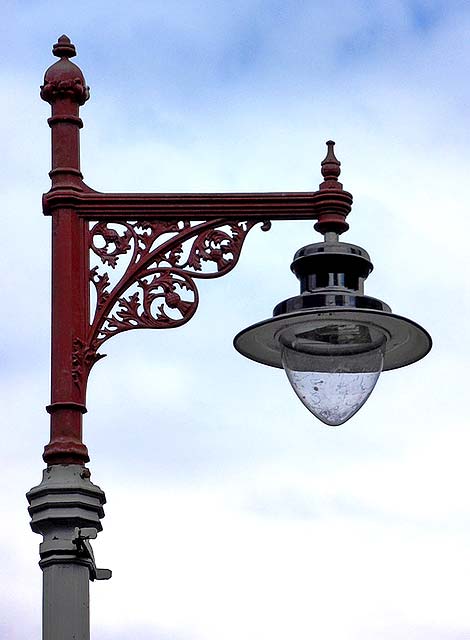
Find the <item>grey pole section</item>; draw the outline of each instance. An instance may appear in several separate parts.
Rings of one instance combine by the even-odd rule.
[[[89,580],[110,579],[110,570],[97,569],[89,540],[95,538],[102,529],[100,519],[104,517],[103,505],[106,501],[104,492],[90,481],[90,471],[82,465],[53,465],[44,470],[42,482],[27,493],[32,530],[44,536],[40,548],[40,566],[43,572],[43,640],[90,640],[89,599]]]

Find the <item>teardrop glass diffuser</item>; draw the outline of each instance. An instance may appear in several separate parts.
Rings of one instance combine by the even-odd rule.
[[[356,413],[367,400],[375,386],[383,367],[386,338],[384,334],[375,328],[356,323],[323,324],[300,332],[293,336],[280,336],[283,347],[281,356],[284,369],[296,394],[309,411],[327,425],[336,426],[344,423]]]

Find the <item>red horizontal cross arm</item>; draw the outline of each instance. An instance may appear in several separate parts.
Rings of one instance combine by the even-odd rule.
[[[317,220],[315,227],[319,232],[333,231],[340,233],[349,228],[345,220],[351,208],[352,197],[338,181],[340,164],[334,155],[332,142],[328,142],[328,155],[322,163],[323,182],[317,192],[244,193],[100,193],[85,185],[80,168],[80,129],[83,125],[78,111],[90,95],[81,69],[69,59],[77,54],[68,36],[61,36],[53,48],[53,54],[60,59],[46,71],[40,97],[51,105],[52,114],[48,121],[51,128],[52,150],[51,189],[43,198],[43,212],[52,217],[52,306],[51,355],[51,436],[43,457],[48,464],[84,464],[88,459],[88,452],[82,440],[82,415],[86,410],[86,386],[90,368],[103,355],[97,351],[105,341],[120,332],[138,328],[167,328],[181,325],[194,315],[198,302],[197,279],[222,276],[236,265],[246,235],[257,222],[267,231],[272,220]],[[120,278],[112,284],[111,271],[122,264],[126,266]],[[90,311],[90,290],[94,286],[96,306]],[[90,269],[90,254],[97,264]]]
[[[54,210],[65,206],[75,208],[80,216],[87,219],[124,219],[147,220],[152,218],[159,219],[176,219],[207,220],[224,217],[228,220],[258,220],[262,219],[277,220],[311,220],[317,218],[316,200],[318,192],[227,193],[102,193],[89,190],[84,184],[82,191],[59,190],[52,191],[44,196],[43,210],[46,215],[52,214]]]

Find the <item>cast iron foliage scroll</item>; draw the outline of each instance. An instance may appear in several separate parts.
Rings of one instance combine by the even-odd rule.
[[[99,222],[91,223],[89,231],[90,250],[98,257],[98,264],[90,270],[90,280],[95,289],[96,299],[87,343],[76,341],[73,362],[73,378],[80,387],[94,363],[103,356],[97,351],[105,341],[121,332],[139,328],[156,329],[177,327],[187,322],[194,314],[198,306],[199,296],[195,280],[220,277],[229,272],[237,263],[246,235],[255,224],[261,223],[264,231],[270,229],[270,222],[265,220],[253,221],[230,221],[218,219],[203,222],[177,221]],[[110,271],[120,267],[123,260],[127,266],[117,283],[111,283]]]

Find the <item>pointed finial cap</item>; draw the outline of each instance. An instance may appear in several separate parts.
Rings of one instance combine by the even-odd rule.
[[[330,232],[341,234],[349,228],[346,218],[351,209],[352,203],[352,195],[343,189],[343,185],[337,180],[341,172],[340,168],[341,164],[335,155],[334,150],[335,141],[329,140],[326,142],[328,150],[326,157],[321,163],[321,172],[325,180],[320,184],[319,189],[314,195],[314,204],[317,221],[315,225],[315,229],[323,234]]]
[[[336,181],[339,176],[341,172],[340,168],[341,164],[336,157],[334,151],[335,142],[329,139],[326,143],[328,149],[327,154],[325,158],[321,163],[321,172],[326,182],[331,180]]]
[[[52,52],[54,56],[62,58],[62,57],[69,58],[76,56],[76,50],[74,45],[71,41],[69,37],[64,34],[58,38],[58,42],[53,45]]]

